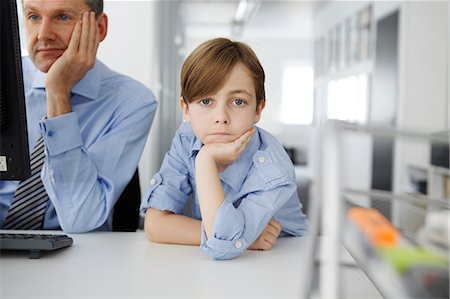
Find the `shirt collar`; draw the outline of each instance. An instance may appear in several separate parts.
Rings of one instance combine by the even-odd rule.
[[[102,63],[97,59],[94,67],[90,70],[87,73],[79,82],[75,84],[71,91],[71,93],[77,94],[90,99],[94,99],[98,98],[101,77],[101,73]],[[36,70],[32,85],[32,88],[45,89],[45,83],[46,73]]]
[[[202,144],[198,138],[195,138],[195,140],[192,146],[190,156],[191,158],[196,155],[201,148],[202,146]]]

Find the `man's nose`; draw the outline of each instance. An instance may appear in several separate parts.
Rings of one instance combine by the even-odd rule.
[[[45,41],[46,40],[53,40],[55,37],[54,29],[51,20],[45,19],[43,19],[41,23],[39,28],[38,39],[41,40]]]

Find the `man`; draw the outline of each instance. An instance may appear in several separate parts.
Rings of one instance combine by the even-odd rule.
[[[32,173],[36,177],[20,183],[0,181],[0,227],[10,229],[62,229],[67,232],[85,232],[97,229],[111,229],[111,212],[117,199],[134,173],[145,143],[157,106],[154,95],[140,83],[110,70],[95,57],[99,44],[107,36],[108,18],[103,12],[103,0],[23,0],[23,9],[29,56],[23,59],[23,68]]]

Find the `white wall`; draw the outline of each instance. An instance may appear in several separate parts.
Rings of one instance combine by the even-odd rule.
[[[158,71],[160,66],[157,59],[156,45],[157,41],[157,29],[154,24],[156,9],[156,1],[120,1],[106,0],[104,9],[109,18],[109,28],[107,37],[100,46],[97,57],[114,70],[129,76],[139,81],[151,89],[157,97],[158,94]],[[159,161],[155,161],[152,156],[152,144],[154,144],[155,132],[159,129],[158,124],[158,115],[157,115],[145,148],[139,165],[141,185],[142,191],[147,187],[155,168],[159,167]]]
[[[154,2],[148,1],[111,1],[106,0],[104,9],[109,19],[107,38],[101,44],[98,53],[99,59],[106,63],[111,68],[124,74],[128,75],[141,82],[149,88],[154,88],[157,83],[155,76],[157,67],[152,60],[155,54],[155,30],[153,13],[155,6]]]
[[[351,188],[368,191],[370,189],[372,168],[372,138],[366,134],[344,134],[340,136],[341,138],[341,155],[342,175],[341,182],[344,188]],[[348,17],[353,16],[360,10],[366,7],[371,1],[331,1],[328,5],[324,5],[316,14],[314,20],[314,37],[317,39],[326,32],[333,28],[338,24],[342,24]],[[320,120],[327,111],[319,111]],[[323,101],[325,97],[315,97],[319,101]],[[360,200],[358,203],[364,205]],[[367,204],[367,200],[364,202]]]
[[[448,71],[449,3],[445,1],[413,1],[405,3],[402,7],[400,55],[400,74],[401,78],[397,124],[401,130],[417,132],[423,134],[425,138],[405,139],[397,140],[395,150],[394,193],[405,193],[408,189],[409,174],[407,170],[412,166],[417,167],[425,171],[429,171],[430,155],[430,143],[426,138],[426,134],[450,129],[449,122]],[[422,224],[424,215],[419,215],[413,211],[404,211],[400,205],[395,214],[397,224],[401,227],[407,227],[416,228]]]

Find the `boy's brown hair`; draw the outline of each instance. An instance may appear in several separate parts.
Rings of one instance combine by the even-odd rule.
[[[243,43],[223,38],[217,38],[205,42],[199,46],[188,56],[183,65],[181,73],[181,95],[187,104],[203,96],[216,93],[223,85],[232,69],[237,63],[241,63],[246,66],[252,75],[256,93],[257,107],[265,98],[265,90],[264,86],[265,78],[265,73],[255,53],[250,47]]]

